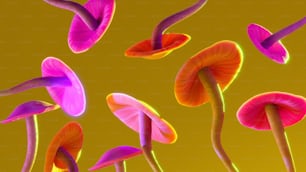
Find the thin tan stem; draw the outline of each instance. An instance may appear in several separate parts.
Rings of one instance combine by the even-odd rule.
[[[114,164],[116,171],[117,172],[126,172],[126,164],[124,160],[122,161],[117,162]]]
[[[289,142],[286,135],[283,125],[280,119],[278,111],[276,106],[272,104],[269,104],[265,106],[265,112],[266,110],[268,120],[278,147],[280,151],[281,155],[286,167],[288,172],[293,172],[295,171],[295,167],[294,162],[290,148]]]
[[[225,110],[223,98],[221,89],[220,88],[209,69],[210,68],[203,68],[198,74],[199,77],[203,86],[207,92],[208,94],[213,112],[213,118],[211,132],[211,139],[213,147],[217,155],[227,169],[227,170],[231,172],[235,172],[239,171],[237,167],[233,164],[229,157],[224,150],[222,145],[221,142],[221,134],[224,118],[224,112]]]

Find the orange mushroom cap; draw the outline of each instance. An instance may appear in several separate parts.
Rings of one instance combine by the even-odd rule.
[[[53,167],[54,166],[61,169],[66,169],[68,168],[66,164],[64,162],[63,157],[61,157],[57,156],[57,152],[60,147],[64,148],[75,160],[76,161],[79,159],[83,142],[83,134],[82,129],[79,123],[75,122],[69,122],[56,134],[49,145],[46,155],[45,168],[44,172],[51,172]]]
[[[207,93],[200,80],[198,76],[199,71],[204,68],[208,68],[211,72],[216,81],[219,85],[223,92],[232,82],[235,78],[239,71],[242,65],[243,59],[243,54],[238,44],[232,41],[227,40],[223,40],[218,42],[207,48],[201,51],[194,56],[189,59],[185,63],[181,68],[176,77],[175,84],[175,95],[178,102],[183,105],[193,107],[201,105],[208,102],[209,98]]]
[[[151,38],[137,43],[132,46],[125,51],[125,56],[130,57],[138,57],[146,59],[150,59],[153,60],[163,58],[174,50],[179,48],[186,44],[191,38],[190,36],[186,34],[176,33],[171,33],[167,34],[163,34],[162,37],[162,48],[160,49],[153,50],[152,42]]]

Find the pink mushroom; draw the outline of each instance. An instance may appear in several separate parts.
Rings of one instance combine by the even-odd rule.
[[[295,167],[293,158],[291,154],[289,143],[284,128],[295,124],[303,119],[306,113],[306,99],[303,97],[283,92],[267,92],[255,96],[251,98],[242,105],[239,109],[237,113],[237,117],[239,121],[242,125],[255,130],[272,130],[275,139],[283,159],[284,163],[286,167],[287,171],[291,172],[295,171]]]
[[[50,95],[57,104],[60,105],[63,110],[68,114],[72,116],[79,116],[83,114],[85,110],[86,106],[86,102],[85,93],[83,86],[76,74],[64,63],[60,60],[54,57],[49,57],[43,60],[41,69],[42,71],[42,77],[35,78],[24,82],[18,85],[8,89],[4,90],[0,90],[0,96],[6,96],[14,94],[25,91],[29,89],[40,87],[46,87]]]
[[[159,113],[146,103],[140,100],[138,100],[126,94],[122,93],[113,93],[108,95],[106,99],[109,107],[113,114],[117,117],[130,128],[135,131],[139,133],[140,140],[140,144],[143,151],[145,157],[152,169],[156,172],[161,172],[162,170],[154,155],[151,142],[152,139],[158,142],[169,144],[173,143],[177,140],[177,135],[173,127],[158,114]]]
[[[43,0],[51,5],[74,12],[76,14],[73,19],[71,24],[70,29],[68,36],[68,43],[71,50],[75,53],[81,53],[86,51],[98,42],[102,37],[109,27],[113,17],[115,10],[115,0],[88,0],[87,3],[83,6],[76,2],[69,1],[63,0]]]
[[[112,165],[114,165],[116,169],[116,172],[124,172],[126,171],[125,162],[128,159],[142,154],[142,150],[138,148],[130,146],[120,146],[113,148],[104,153],[95,165],[89,169],[89,171],[93,171],[96,170]]]

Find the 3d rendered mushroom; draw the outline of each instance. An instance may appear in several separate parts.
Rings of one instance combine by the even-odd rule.
[[[257,24],[253,23],[249,25],[247,30],[249,37],[257,49],[263,54],[275,62],[281,64],[285,64],[288,62],[289,58],[289,54],[285,47],[281,42],[280,40],[291,33],[300,28],[306,23],[306,17],[303,17],[303,18],[296,22],[288,26],[273,34],[267,29]]]
[[[42,77],[34,78],[30,80],[24,82],[11,88],[4,90],[0,90],[0,96],[6,96],[11,95],[28,90],[29,89],[40,87],[46,87],[50,95],[55,102],[68,114],[75,117],[79,116],[83,114],[86,108],[86,101],[85,92],[82,84],[77,76],[65,63],[58,59],[54,57],[48,57],[43,60],[41,68],[42,72]]]
[[[170,144],[175,142],[177,138],[176,132],[172,126],[158,114],[159,113],[146,103],[142,101],[123,93],[112,93],[107,96],[106,100],[109,107],[112,112],[116,117],[130,128],[135,131],[139,133],[140,140],[140,144],[144,155],[149,164],[154,172],[161,172],[162,169],[157,160],[154,154],[151,141],[154,140],[158,142],[166,144]]]
[[[306,112],[306,100],[304,97],[284,92],[273,91],[275,92],[268,92],[257,95],[253,97],[248,100],[241,106],[237,112],[237,117],[239,121],[243,126],[256,130],[272,130],[275,139],[285,165],[288,172],[294,172],[295,168],[294,161],[291,152],[288,139],[284,128],[295,124],[302,120],[305,116]]]
[[[84,6],[76,2],[69,1],[65,0],[43,0],[53,6],[71,11],[76,14],[73,19],[70,28],[68,36],[68,44],[71,50],[75,53],[81,53],[86,51],[96,44],[102,37],[110,26],[115,10],[115,0],[88,0],[84,5]]]
[[[82,128],[80,124],[76,122],[68,122],[63,128],[58,131],[52,140],[48,147],[46,155],[45,160],[44,172],[51,172],[56,169],[61,171],[78,172],[78,167],[77,162],[80,157],[83,143],[83,132]]]
[[[125,161],[130,158],[140,155],[143,153],[141,149],[135,147],[129,146],[123,145],[125,146],[120,146],[113,148],[109,150],[103,154],[95,165],[89,169],[89,171],[93,171],[96,170],[112,165],[114,165],[116,169],[116,172],[125,172],[126,170]]]
[[[2,124],[13,122],[17,120],[23,119],[26,121],[27,135],[27,149],[26,158],[21,171],[23,172],[27,172],[31,171],[36,159],[38,144],[38,126],[37,119],[36,115],[38,115],[54,110],[58,109],[59,107],[58,105],[54,105],[44,101],[34,100],[18,105],[13,111],[5,120],[1,121]]]
[[[224,150],[221,141],[221,132],[223,124],[225,108],[225,103],[223,99],[223,91],[226,90],[236,77],[240,70],[243,60],[243,55],[242,51],[237,43],[229,40],[224,40],[214,44],[211,46],[202,50],[198,53],[186,61],[179,71],[176,76],[174,89],[176,98],[179,104],[189,107],[194,107],[199,106],[208,102],[210,103],[213,111],[213,117],[211,133],[211,139],[213,147],[216,153],[225,166],[230,171],[238,171],[237,167],[232,162]]]
[[[202,8],[208,0],[198,0],[198,2],[187,8],[168,17],[163,20],[154,28],[151,39],[144,40],[133,45],[125,51],[125,56],[129,57],[138,58],[151,59],[151,60],[163,58],[174,50],[179,48],[186,44],[191,38],[189,35],[180,33],[165,33],[168,28],[178,22],[192,15]]]

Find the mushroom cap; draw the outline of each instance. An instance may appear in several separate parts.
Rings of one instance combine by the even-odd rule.
[[[81,126],[76,122],[68,122],[63,128],[59,130],[52,140],[48,147],[45,160],[45,170],[43,171],[52,171],[53,166],[54,166],[61,169],[66,169],[69,167],[64,163],[65,161],[61,159],[63,157],[57,157],[57,152],[60,147],[64,148],[75,160],[76,161],[79,159],[83,142],[83,134]]]
[[[113,0],[88,0],[84,5],[84,6],[94,17],[96,19],[100,22],[98,26],[95,30],[91,30],[82,20],[78,15],[75,15],[72,21],[68,35],[68,44],[71,50],[75,53],[81,53],[86,51],[91,48],[94,44],[100,40],[109,27],[111,22],[112,21],[115,10],[115,1]]]
[[[288,62],[289,58],[289,54],[284,45],[279,41],[275,42],[272,46],[267,49],[262,46],[261,43],[267,38],[273,34],[267,29],[262,26],[253,23],[248,26],[248,30],[247,30],[249,38],[250,38],[252,42],[259,51],[269,58],[277,63],[282,64],[284,64]]]
[[[139,115],[141,111],[148,116],[152,121],[152,131],[151,135],[153,141],[154,140],[161,143],[170,144],[176,142],[177,136],[175,129],[167,121],[160,117],[157,111],[150,106],[146,103],[140,100],[138,100],[126,94],[122,93],[111,93],[106,98],[108,106],[115,116],[130,128],[135,131],[139,133]]]
[[[75,117],[79,116],[83,114],[86,108],[86,99],[85,92],[83,86],[81,82],[77,76],[65,63],[58,59],[54,57],[48,57],[43,60],[41,69],[42,71],[42,76],[45,77],[51,76],[54,77],[68,77],[72,84],[71,86],[62,86],[46,87],[50,95],[56,103],[60,105],[63,110],[68,114]]]
[[[232,41],[225,40],[218,42],[209,47],[202,50],[198,53],[186,61],[177,74],[176,77],[174,89],[176,98],[179,104],[190,107],[198,106],[208,102],[209,98],[207,93],[200,80],[198,75],[199,71],[204,68],[208,68],[211,72],[216,81],[219,85],[222,91],[226,90],[236,77],[242,65],[243,59],[243,54],[238,44]]]
[[[153,50],[152,44],[152,40],[150,39],[145,40],[137,43],[132,46],[125,51],[125,56],[130,57],[138,57],[146,59],[150,59],[153,60],[163,58],[174,50],[179,48],[186,44],[191,38],[190,36],[186,34],[176,33],[169,33],[167,34],[163,34],[162,37],[162,48],[160,49]]]
[[[257,130],[271,130],[270,125],[267,118],[265,110],[265,105],[270,104],[277,106],[278,113],[284,127],[287,127],[295,124],[303,119],[306,113],[306,99],[303,97],[288,93],[282,92],[278,92],[268,92],[257,95],[253,97],[248,100],[241,106],[237,112],[237,117],[239,121],[243,126]]]
[[[42,114],[50,111],[58,109],[59,107],[58,105],[54,105],[44,101],[37,100],[33,100],[21,104],[16,107],[13,111],[5,120],[1,121],[2,125],[3,124],[15,121],[20,119],[24,119],[31,116],[36,115]]]
[[[112,165],[117,162],[123,161],[130,158],[134,157],[143,153],[141,149],[135,147],[127,146],[119,146],[109,150],[103,154],[95,165],[88,170],[91,171],[96,170]]]

